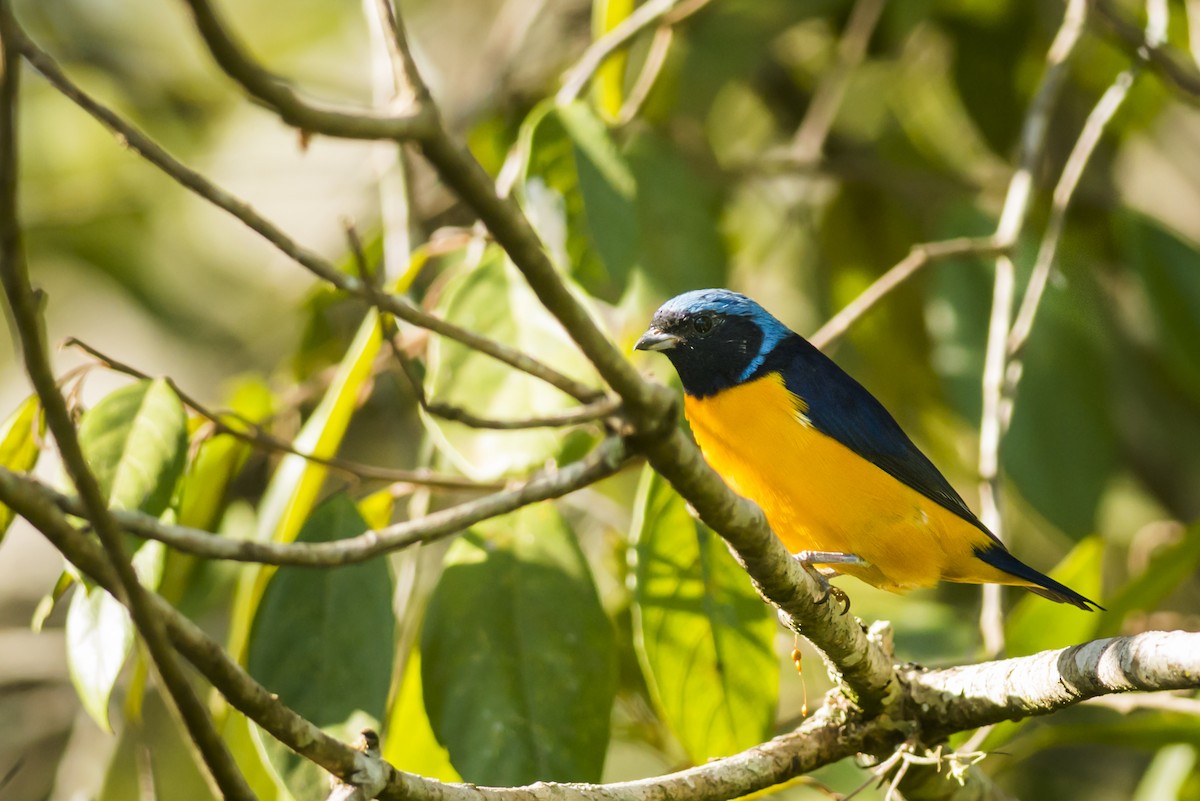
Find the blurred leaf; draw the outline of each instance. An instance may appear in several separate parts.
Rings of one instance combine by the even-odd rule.
[[[1200,254],[1195,246],[1153,221],[1137,215],[1125,214],[1117,218],[1117,230],[1130,265],[1141,282],[1151,313],[1145,319],[1153,328],[1158,350],[1178,381],[1186,386],[1193,397],[1200,398],[1200,353],[1195,345],[1200,339]]]
[[[30,627],[34,633],[40,633],[46,621],[63,595],[76,583],[77,579],[73,573],[67,570],[62,570],[50,593],[41,598],[31,618]]]
[[[125,607],[99,586],[80,583],[69,603],[65,625],[65,634],[69,672],[85,710],[105,731],[112,731],[108,710],[109,701],[133,643],[133,624]],[[141,583],[154,590],[160,581],[165,548],[159,541],[147,541],[133,556],[132,562]]]
[[[29,396],[0,426],[0,466],[16,473],[27,473],[35,467],[40,453],[40,442],[45,432],[45,422],[37,396]],[[0,543],[14,518],[13,510],[0,503]]]
[[[496,785],[521,785],[538,780],[599,782],[609,739],[610,718],[616,683],[615,649],[612,628],[602,609],[586,561],[565,521],[551,504],[542,503],[479,525],[455,542],[447,555],[443,574],[430,600],[421,638],[425,706],[436,737],[447,748],[455,768],[469,782]]]
[[[257,733],[257,727],[236,709],[228,709],[221,723],[221,736],[238,768],[259,801],[291,801],[292,796],[268,759]]]
[[[671,143],[649,129],[637,131],[622,151],[637,180],[636,214],[638,238],[638,263],[645,268],[645,278],[665,297],[691,289],[726,285],[726,249],[720,234],[720,217],[723,199],[716,184],[702,178]]]
[[[1131,613],[1153,611],[1168,596],[1184,582],[1195,576],[1200,560],[1200,523],[1188,528],[1179,541],[1165,546],[1156,551],[1143,572],[1129,581],[1106,601],[1107,611],[1101,614],[1092,636],[1096,638],[1115,636],[1121,632],[1122,623]]]
[[[1010,656],[1021,656],[1080,643],[1089,639],[1097,623],[1096,613],[1090,614],[1070,605],[1056,603],[1022,590],[1023,596],[1009,614],[1005,625],[1006,649]],[[1104,542],[1099,536],[1082,539],[1063,560],[1048,575],[1089,598],[1100,599],[1103,566]]]
[[[187,451],[187,420],[181,401],[164,379],[140,381],[112,392],[84,414],[79,427],[79,443],[104,495],[113,508],[139,510],[156,517],[167,507],[176,484],[183,470]]]
[[[746,749],[770,737],[778,698],[779,666],[773,646],[776,624],[770,608],[757,595],[747,577],[719,537],[689,514],[684,500],[654,471],[646,467],[639,489],[634,527],[636,546],[635,641],[656,702],[692,761],[697,764]]]
[[[97,801],[124,801],[147,798],[146,787],[154,788],[151,798],[168,798],[172,801],[207,801],[217,798],[205,774],[195,760],[195,750],[178,720],[165,706],[157,692],[148,693],[140,722],[124,726],[107,768]]]
[[[326,726],[343,722],[357,709],[381,720],[384,715],[392,660],[394,620],[391,605],[391,580],[385,560],[374,560],[337,568],[281,567],[269,581],[254,618],[246,666],[253,677],[274,692],[286,704],[318,726]],[[368,527],[350,499],[345,494],[337,494],[316,509],[296,539],[302,542],[333,542],[362,534]]]
[[[610,122],[615,120],[623,104],[625,76],[628,59],[625,47],[620,49],[604,61],[596,70],[592,80],[592,93],[600,113]],[[592,15],[592,28],[596,39],[600,38],[618,25],[628,17],[633,8],[633,0],[593,0]]]
[[[593,296],[615,302],[621,295],[637,256],[638,222],[634,199],[637,189],[634,177],[603,122],[582,102],[559,107],[548,100],[528,115],[521,134],[528,158],[519,188],[522,201],[549,250]],[[552,208],[556,200],[561,204],[561,209]]]
[[[396,497],[393,491],[385,488],[369,495],[357,501],[356,506],[358,511],[370,529],[379,529],[387,526],[390,522],[395,505]]]
[[[421,677],[421,665],[420,648],[414,647],[407,658],[398,696],[392,705],[383,738],[383,758],[401,770],[445,782],[461,782],[462,778],[451,764],[449,753],[438,741],[432,729],[424,703],[424,692]]]
[[[595,385],[595,372],[554,318],[541,305],[520,274],[498,249],[490,249],[481,264],[449,281],[436,310],[439,316],[535,356],[570,376]],[[576,406],[576,402],[558,389],[461,344],[440,337],[430,339],[425,386],[429,398],[464,408],[482,416],[509,419],[549,414]],[[562,430],[534,429],[511,431],[478,429],[422,414],[436,445],[464,472],[479,481],[527,471],[561,455],[565,444]]]
[[[1197,765],[1197,745],[1180,743],[1163,747],[1157,752],[1139,783],[1131,801],[1178,801],[1185,798],[1182,792]]]
[[[1009,432],[1002,445],[1002,462],[1023,497],[1056,527],[1076,539],[1093,532],[1097,508],[1118,462],[1116,435],[1109,414],[1109,363],[1102,349],[1102,335],[1092,318],[1080,322],[1080,305],[1087,309],[1086,292],[1080,275],[1069,296],[1049,288],[1024,357],[1023,374]]]

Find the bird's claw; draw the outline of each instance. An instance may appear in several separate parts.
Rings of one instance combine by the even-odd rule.
[[[816,600],[816,604],[825,604],[831,596],[843,607],[839,615],[843,616],[848,613],[851,603],[849,596],[846,592],[830,583],[826,575],[821,572],[808,558],[810,552],[802,552],[795,555],[796,560],[805,571],[818,585],[822,591],[820,598]]]

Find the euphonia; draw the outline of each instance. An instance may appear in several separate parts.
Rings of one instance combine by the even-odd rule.
[[[685,392],[685,414],[704,457],[734,491],[760,505],[773,532],[820,581],[825,575],[846,574],[895,593],[939,582],[992,583],[1021,586],[1048,599],[1088,610],[1099,605],[1016,559],[987,528],[875,397],[819,350],[746,296],[724,289],[706,289],[681,294],[662,305],[634,349],[663,352],[676,368]]]

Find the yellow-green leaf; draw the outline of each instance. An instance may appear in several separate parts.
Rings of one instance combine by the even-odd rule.
[[[23,473],[31,471],[35,466],[40,454],[40,441],[45,431],[45,418],[40,412],[40,404],[36,396],[30,396],[0,425],[0,466],[14,472]],[[0,542],[15,516],[12,510],[0,503]]]

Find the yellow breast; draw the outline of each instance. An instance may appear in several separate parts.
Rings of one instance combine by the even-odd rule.
[[[807,405],[785,387],[782,376],[774,373],[703,399],[685,397],[685,412],[704,457],[735,491],[759,504],[774,531],[791,551],[816,550],[857,554],[870,565],[838,569],[881,588],[896,591],[935,584],[940,579],[955,581],[1004,581],[1007,577],[974,557],[971,547],[988,541],[981,531],[813,427],[806,415]]]

